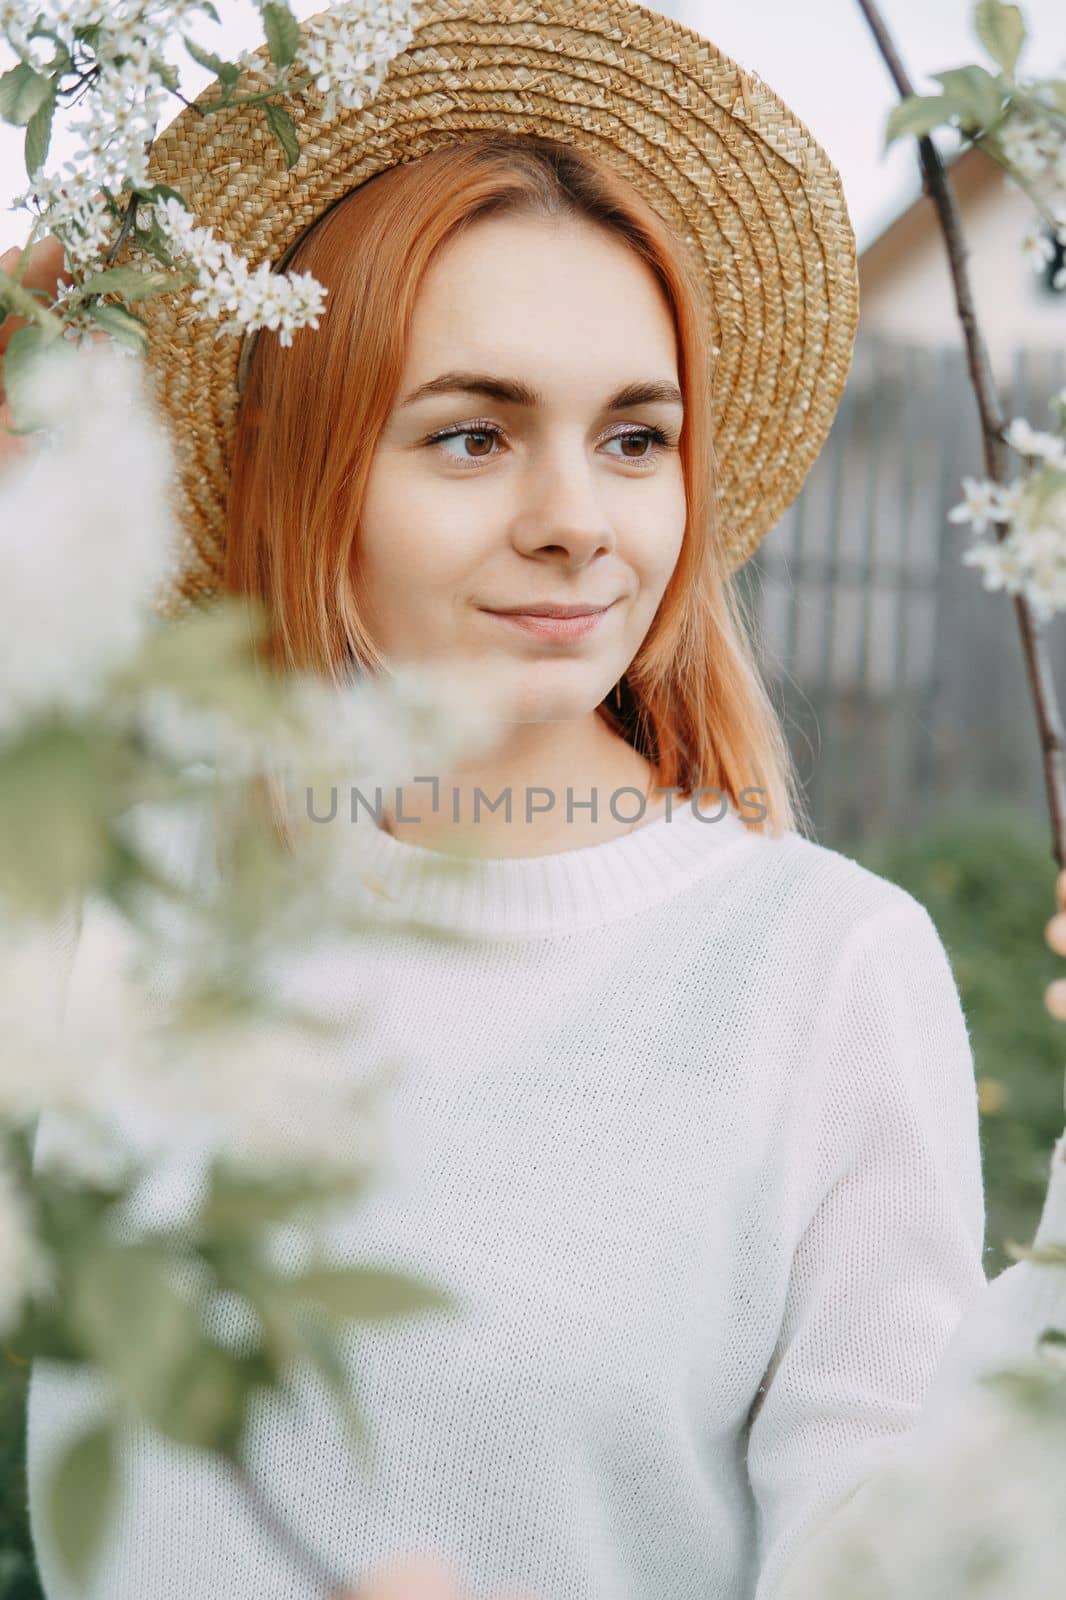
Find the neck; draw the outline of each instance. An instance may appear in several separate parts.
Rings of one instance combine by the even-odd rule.
[[[383,826],[391,836],[405,842],[449,851],[460,837],[469,838],[476,852],[496,856],[531,856],[580,848],[626,834],[662,813],[666,798],[654,792],[655,774],[651,763],[593,712],[577,721],[510,723],[502,740],[490,751],[452,768],[436,785],[424,781],[406,786],[390,801],[383,798]]]

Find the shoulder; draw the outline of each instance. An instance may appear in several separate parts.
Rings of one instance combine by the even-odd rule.
[[[743,897],[755,924],[775,929],[780,949],[825,969],[840,965],[869,944],[893,945],[945,952],[940,935],[928,910],[912,893],[841,852],[790,829],[776,835],[748,830],[754,846],[745,852]]]

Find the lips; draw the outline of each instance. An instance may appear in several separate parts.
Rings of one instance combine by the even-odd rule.
[[[550,642],[566,643],[578,640],[590,633],[599,625],[608,608],[593,611],[583,611],[567,616],[531,612],[519,613],[492,611],[486,612],[505,626]]]
[[[568,618],[598,614],[607,609],[607,605],[576,604],[568,605],[545,602],[505,608],[487,608],[499,615],[510,615],[543,616],[561,618]]]

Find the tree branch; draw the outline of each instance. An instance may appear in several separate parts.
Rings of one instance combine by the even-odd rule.
[[[1000,485],[1006,482],[1007,451],[1004,416],[986,345],[977,320],[967,265],[969,251],[964,241],[957,203],[938,150],[929,135],[918,138],[924,190],[934,203],[945,240],[958,315],[962,326],[969,370],[979,409],[986,477]],[[1025,594],[1011,595],[1019,627],[1024,658],[1038,726],[1047,798],[1052,828],[1052,855],[1060,869],[1066,867],[1066,755],[1061,714],[1044,643]],[[875,0],[857,0],[902,99],[915,92]],[[1008,536],[1009,524],[998,524],[995,535],[1001,541]]]

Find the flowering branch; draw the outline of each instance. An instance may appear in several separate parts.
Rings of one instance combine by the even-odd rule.
[[[357,852],[343,830],[305,827],[289,860],[249,800],[299,771],[307,788],[353,774],[379,794],[428,759],[445,768],[495,727],[491,685],[392,671],[385,682],[356,681],[340,694],[317,678],[264,673],[254,651],[265,617],[224,600],[162,625],[153,602],[178,555],[167,508],[174,464],[138,373],[148,331],[132,307],[151,294],[189,290],[195,314],[223,319],[218,333],[271,328],[287,346],[298,327],[317,327],[326,291],[308,273],[273,274],[196,224],[179,190],[147,181],[148,154],[168,95],[188,105],[167,54],[171,31],[198,12],[219,20],[209,0],[0,0],[0,35],[17,59],[0,77],[0,118],[23,127],[34,226],[14,273],[0,272],[0,309],[24,320],[6,340],[0,396],[27,451],[0,475],[0,551],[9,580],[0,596],[0,1206],[0,1339],[16,1364],[42,1356],[107,1375],[117,1406],[63,1450],[48,1484],[55,1540],[75,1582],[83,1584],[115,1503],[123,1420],[213,1453],[230,1467],[254,1511],[326,1598],[344,1586],[267,1500],[243,1461],[248,1413],[257,1392],[281,1386],[290,1363],[308,1364],[326,1385],[356,1449],[366,1440],[338,1337],[344,1325],[455,1305],[446,1291],[397,1271],[330,1262],[319,1233],[328,1212],[357,1198],[367,1175],[360,1160],[373,1098],[396,1062],[336,1084],[321,1044],[339,1025],[279,997],[279,982],[311,940],[371,935],[388,908],[367,905]],[[326,118],[364,103],[413,34],[412,0],[348,0],[301,27],[282,0],[259,0],[269,60],[225,62],[182,33],[186,54],[214,74],[220,93],[193,103],[196,115],[256,103],[290,168],[301,158],[296,125],[282,101],[305,94]],[[90,905],[127,959],[98,981],[75,1037],[55,1026],[55,918]],[[130,1236],[126,1207],[164,1167],[200,1174],[201,1202]],[[175,826],[228,850],[226,870],[206,868],[212,885],[183,882],[153,849],[153,832]],[[36,233],[57,238],[69,269],[54,303],[24,282]],[[53,117],[78,106],[81,148],[61,173],[46,170]],[[219,1299],[238,1304],[252,1334],[239,1353],[210,1324]],[[271,1257],[279,1227],[304,1250],[301,1270],[284,1273]],[[264,90],[238,92],[249,63],[275,78]],[[125,346],[70,351],[98,328]]]
[[[971,378],[979,409],[986,480],[964,479],[967,500],[948,515],[952,521],[970,521],[978,534],[994,523],[999,551],[983,546],[967,552],[964,561],[985,567],[987,587],[1006,587],[1012,595],[1039,733],[1052,831],[1052,852],[1061,869],[1066,866],[1066,739],[1055,686],[1038,624],[1063,602],[1061,570],[1066,563],[1066,529],[1051,520],[1066,493],[1066,439],[1037,431],[1019,417],[1008,428],[973,301],[958,206],[940,155],[929,134],[933,127],[953,120],[987,150],[1008,117],[1016,92],[1013,72],[1025,33],[1018,7],[982,0],[976,10],[978,33],[996,54],[1003,73],[1001,80],[977,66],[936,74],[946,91],[938,97],[917,96],[875,0],[857,0],[902,99],[890,119],[885,144],[905,133],[917,134],[925,189],[932,199],[943,231]],[[1029,480],[1006,481],[1008,446],[1047,465]],[[1066,241],[1066,189],[1051,212]],[[1066,393],[1051,402],[1058,411],[1060,431],[1066,431]],[[1000,136],[995,146],[1000,162],[1013,170]],[[1025,94],[1024,106],[1045,105],[1042,97]]]

